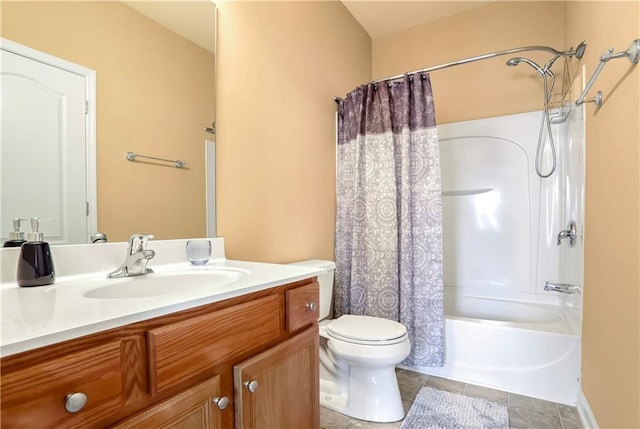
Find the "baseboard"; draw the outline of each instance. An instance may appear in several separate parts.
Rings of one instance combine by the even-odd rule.
[[[581,390],[578,394],[578,398],[576,406],[583,428],[588,429],[599,429],[596,419],[588,403],[587,399]]]

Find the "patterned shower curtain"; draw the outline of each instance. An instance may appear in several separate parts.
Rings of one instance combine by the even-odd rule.
[[[336,288],[335,317],[345,314],[369,315],[399,321],[407,327],[413,350],[404,365],[442,366],[444,361],[444,346],[442,226],[441,184],[438,142],[430,80],[427,74],[405,75],[402,82],[371,84],[359,88],[349,94],[338,108],[336,256]]]

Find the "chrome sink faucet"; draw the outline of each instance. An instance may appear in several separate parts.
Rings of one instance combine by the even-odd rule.
[[[153,235],[139,234],[133,234],[128,241],[128,248],[126,258],[123,264],[116,270],[108,274],[107,278],[117,278],[142,275],[154,272],[149,268],[147,268],[147,264],[155,255],[155,251],[146,248],[147,242],[154,237]]]

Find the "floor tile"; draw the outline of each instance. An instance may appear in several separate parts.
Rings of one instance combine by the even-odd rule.
[[[564,405],[558,404],[558,407],[561,419],[563,425],[563,429],[583,429],[583,427],[578,413],[576,408]]]
[[[552,402],[516,394],[510,393],[508,395],[508,403],[509,407],[517,407],[530,410],[535,411],[542,413],[554,414],[554,415],[558,414],[558,409],[556,404]]]
[[[441,390],[448,391],[448,392],[462,394],[465,389],[465,383],[453,380],[438,377],[430,376],[425,383],[425,385]]]
[[[347,429],[398,429],[402,423],[401,421],[397,422],[387,423],[379,423],[364,421],[356,419],[352,419],[346,428]]]
[[[438,377],[430,376],[409,370],[397,369],[396,373],[402,397],[403,407],[406,414],[412,406],[415,396],[423,385],[455,393],[461,393],[467,396],[480,398],[496,402],[508,404],[509,420],[510,429],[583,429],[576,408],[538,399],[487,388]],[[321,407],[321,428],[326,429],[398,429],[402,422],[384,423],[377,423],[360,420]]]
[[[402,400],[404,412],[406,417],[406,414],[409,410],[413,404],[413,401],[407,400]]]
[[[321,428],[326,429],[344,429],[348,425],[352,418],[324,407],[320,407],[320,424]]]
[[[510,429],[562,429],[562,424],[558,413],[547,413],[533,410],[521,407],[508,407],[509,417],[509,425]]]
[[[508,400],[508,393],[503,391],[488,388],[471,384],[467,384],[467,385],[463,395],[467,396],[484,399],[489,401],[507,404]]]
[[[408,370],[398,369],[396,373],[401,396],[403,400],[413,401],[419,390],[423,387],[424,383],[429,377],[427,375]]]
[[[396,376],[398,380],[408,380],[415,381],[419,382],[423,384],[429,377],[429,375],[420,373],[419,372],[402,369],[396,369]]]

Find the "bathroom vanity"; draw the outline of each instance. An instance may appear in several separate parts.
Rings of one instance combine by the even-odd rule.
[[[84,306],[100,304],[105,320],[88,325],[70,327],[64,332],[47,332],[47,327],[56,325],[55,314],[45,327],[37,325],[42,334],[35,334],[11,348],[3,338],[1,416],[2,428],[70,427],[121,428],[141,427],[226,428],[315,428],[319,428],[318,343],[318,284],[313,270],[268,264],[237,263],[251,273],[221,289],[192,295],[180,304],[154,304],[154,298],[95,300],[84,299]],[[68,302],[61,296],[73,287],[84,298],[86,290],[72,282],[71,286],[59,284],[56,310],[69,311]],[[23,291],[4,288],[3,299]],[[124,309],[122,317],[114,317],[115,306]],[[136,300],[139,312],[127,309]],[[3,323],[17,323],[3,314]],[[96,331],[81,336],[88,329]],[[71,337],[60,342],[56,338]],[[219,265],[234,265],[229,261]]]

